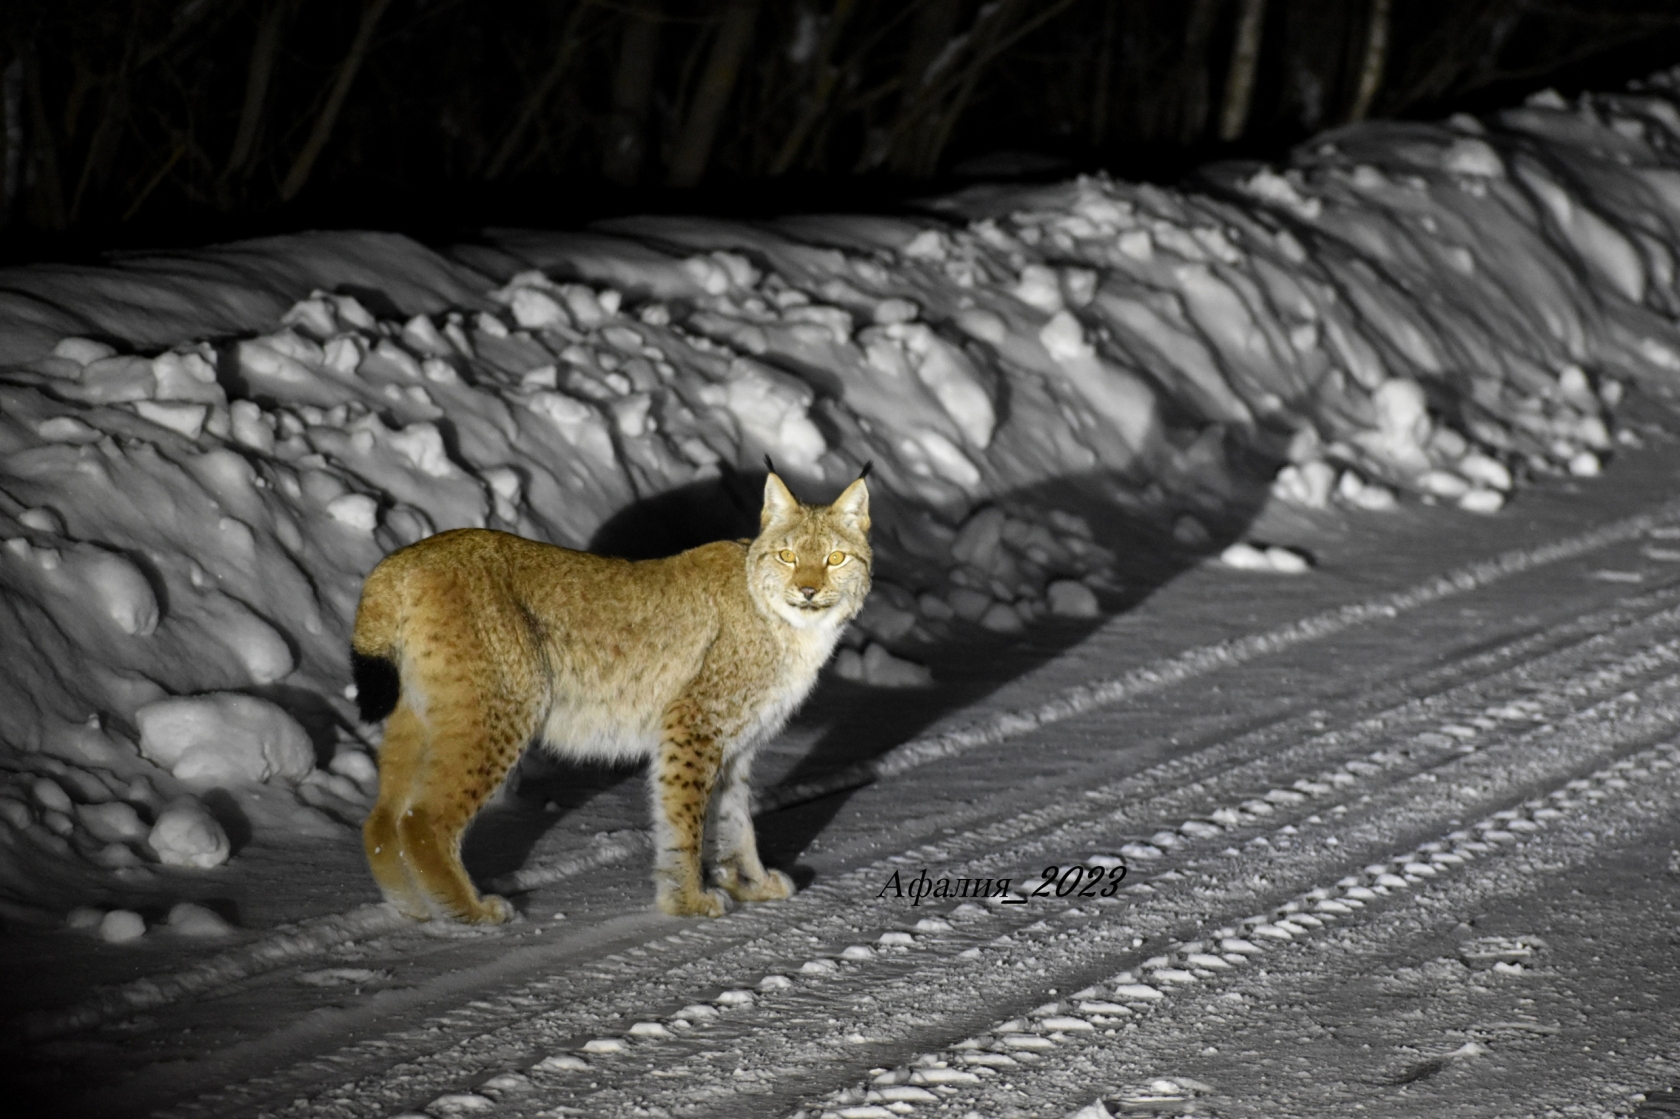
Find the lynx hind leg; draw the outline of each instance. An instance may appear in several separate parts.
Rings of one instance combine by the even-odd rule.
[[[463,684],[457,694],[429,695],[427,707],[428,739],[423,757],[395,816],[395,829],[404,867],[430,910],[468,923],[495,924],[509,920],[514,912],[506,900],[494,895],[479,896],[460,859],[461,842],[467,827],[510,770],[535,726],[535,716],[505,701],[484,702]]]
[[[742,753],[732,758],[725,764],[713,797],[707,831],[713,880],[737,902],[753,902],[786,899],[795,892],[791,877],[778,870],[766,869],[759,858],[750,810],[749,757]]]
[[[723,890],[705,887],[701,876],[701,856],[707,810],[719,773],[723,749],[715,736],[695,726],[697,712],[694,705],[680,700],[667,711],[663,737],[650,774],[652,790],[654,835],[656,844],[654,879],[658,908],[673,916],[720,916],[734,907],[730,895]]]
[[[364,846],[372,873],[385,899],[406,916],[415,920],[429,920],[432,914],[425,896],[408,868],[397,823],[405,810],[424,757],[426,729],[407,703],[402,701],[388,717],[379,754],[379,796],[363,827]]]

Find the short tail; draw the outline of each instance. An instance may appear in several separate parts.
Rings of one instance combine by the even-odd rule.
[[[360,719],[367,724],[383,720],[395,709],[400,695],[397,635],[397,588],[388,568],[383,564],[371,573],[364,587],[355,618],[350,661]]]
[[[397,662],[385,656],[371,656],[351,649],[351,672],[356,691],[356,700],[361,721],[371,723],[383,720],[395,709],[400,695],[400,676]]]

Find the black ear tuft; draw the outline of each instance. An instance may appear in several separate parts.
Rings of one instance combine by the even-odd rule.
[[[857,480],[863,480],[870,474],[873,464],[873,460],[868,460],[863,466]]]
[[[769,473],[774,474],[778,474],[771,457],[767,452],[764,457],[764,462]]]

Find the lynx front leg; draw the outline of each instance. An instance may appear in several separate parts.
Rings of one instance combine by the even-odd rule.
[[[733,908],[731,898],[723,890],[704,887],[701,874],[701,849],[707,808],[719,771],[723,751],[715,731],[706,725],[697,704],[679,699],[666,711],[662,741],[651,771],[654,834],[656,843],[655,887],[657,904],[664,913],[680,916],[719,916]]]
[[[714,881],[740,903],[784,899],[795,893],[792,880],[780,870],[767,870],[760,861],[750,810],[750,752],[743,751],[725,762],[713,799],[708,834]]]

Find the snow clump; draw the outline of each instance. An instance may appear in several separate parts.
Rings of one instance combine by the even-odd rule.
[[[274,779],[297,781],[307,776],[314,767],[314,750],[306,730],[283,709],[263,699],[232,693],[166,699],[141,707],[134,716],[141,733],[139,744],[141,753],[184,781],[201,787],[223,783],[265,782]]]
[[[191,797],[185,797],[172,803],[161,812],[148,837],[148,844],[163,864],[170,866],[207,869],[226,863],[231,851],[230,840],[222,826],[199,801]]]

